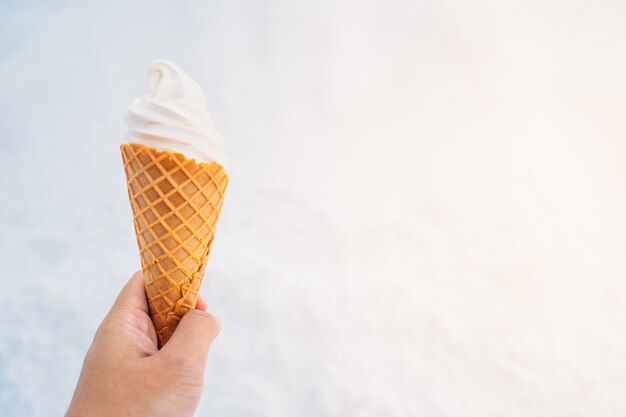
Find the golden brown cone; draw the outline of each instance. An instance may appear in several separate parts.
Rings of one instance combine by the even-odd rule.
[[[144,278],[151,316],[157,332],[160,347],[167,343],[183,315],[195,307],[207,260],[228,181],[228,177],[223,167],[216,162],[206,163],[187,158],[183,154],[167,151],[161,151],[145,145],[132,143],[121,145],[121,149]]]

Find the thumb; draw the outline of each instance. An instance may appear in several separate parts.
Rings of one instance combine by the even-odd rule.
[[[137,309],[149,314],[148,304],[147,302],[142,271],[137,271],[123,288],[115,301],[111,311],[114,312],[127,308],[133,309]]]
[[[209,350],[213,341],[220,331],[220,323],[218,319],[210,313],[199,310],[192,310],[185,314],[179,323],[171,338],[160,351],[167,357],[176,358],[183,360],[197,360],[204,365],[207,359]]]

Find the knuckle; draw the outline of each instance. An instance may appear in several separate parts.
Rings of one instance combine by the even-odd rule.
[[[167,367],[171,369],[175,369],[180,371],[184,371],[195,368],[198,364],[198,359],[196,355],[191,355],[188,351],[184,351],[176,349],[171,349],[163,352],[163,359]]]
[[[164,363],[167,365],[175,365],[184,360],[184,358],[182,354],[179,350],[175,349],[162,349],[160,352],[162,358]]]
[[[187,313],[183,319],[194,322],[197,325],[201,327],[208,328],[216,332],[218,332],[220,328],[220,324],[216,317],[209,313],[201,310],[192,310]]]

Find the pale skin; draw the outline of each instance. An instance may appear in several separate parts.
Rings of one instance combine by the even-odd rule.
[[[211,314],[206,312],[207,305],[200,296],[195,310],[191,311],[184,316],[170,340],[162,349],[158,351],[156,331],[150,318],[141,272],[137,272],[124,287],[96,332],[91,346],[86,355],[80,377],[66,417],[192,417],[201,397],[207,358],[210,348],[220,329],[220,322]]]

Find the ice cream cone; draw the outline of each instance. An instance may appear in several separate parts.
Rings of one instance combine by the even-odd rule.
[[[121,149],[135,229],[151,316],[157,332],[160,347],[167,343],[184,314],[195,308],[199,291],[221,208],[228,177],[222,165],[216,162],[197,162],[180,153],[158,150],[149,146],[135,143],[121,144]]]

